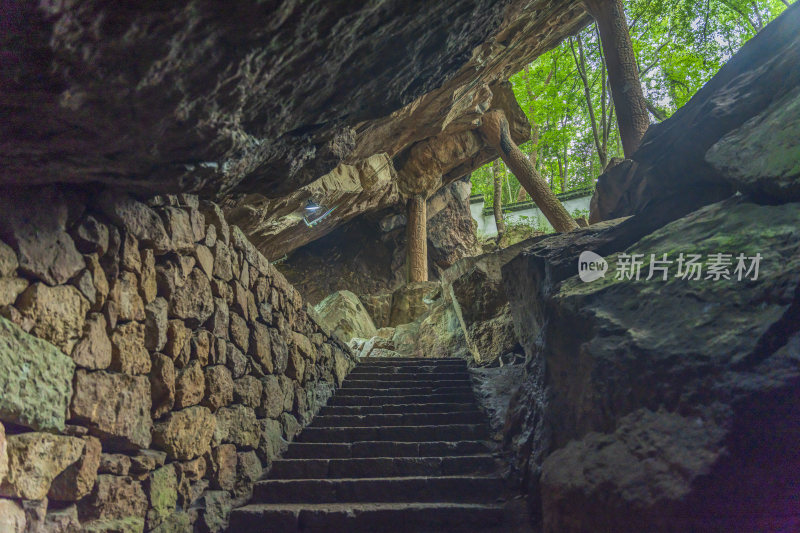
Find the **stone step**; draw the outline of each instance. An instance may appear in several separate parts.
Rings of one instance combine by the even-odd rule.
[[[450,413],[417,413],[395,414],[349,415],[324,415],[315,417],[310,427],[394,426],[452,424],[477,424],[485,421],[485,415],[476,409],[475,410]]]
[[[399,365],[410,364],[417,364],[421,363],[430,364],[461,364],[466,365],[466,360],[458,358],[443,358],[397,357],[379,357],[373,358],[369,357],[359,358],[358,363],[364,365],[377,363],[384,364],[395,364]]]
[[[374,441],[420,442],[427,442],[443,440],[455,441],[462,440],[482,440],[489,437],[488,425],[482,424],[449,424],[447,425],[391,426],[367,427],[307,427],[295,438],[299,442],[341,442]]]
[[[448,371],[452,372],[467,371],[467,364],[463,361],[445,361],[439,362],[431,361],[425,362],[421,361],[407,362],[402,363],[377,360],[370,362],[365,362],[361,359],[354,369],[386,371],[401,370],[412,370],[416,369]]]
[[[383,414],[400,414],[411,413],[415,414],[428,413],[446,413],[472,411],[477,408],[473,400],[472,402],[454,403],[407,404],[374,405],[362,406],[326,406],[321,409],[318,416],[339,415],[360,415]]]
[[[410,387],[406,388],[402,387],[386,388],[382,389],[378,388],[342,388],[336,392],[336,396],[399,396],[410,395],[408,396],[431,394],[440,394],[463,393],[472,394],[472,390],[471,385],[461,385],[459,386],[454,386],[438,387],[434,386],[420,387]]]
[[[355,379],[348,377],[342,385],[342,389],[357,388],[369,388],[376,389],[399,388],[432,387],[471,387],[472,383],[468,377],[464,377],[459,379],[398,379],[394,380],[368,379]]]
[[[458,503],[493,502],[504,489],[502,478],[494,476],[443,476],[437,477],[416,476],[412,477],[380,478],[360,478],[289,480],[267,480],[256,482],[251,503],[298,503],[393,502],[454,502]]]
[[[504,506],[498,504],[428,503],[341,503],[333,504],[253,504],[233,510],[231,514],[229,531],[240,533],[294,533],[298,531],[309,532],[348,532],[352,533],[371,532],[422,532],[431,533],[451,531],[473,532],[494,529],[501,532],[506,521]]]
[[[329,405],[338,406],[366,406],[400,404],[411,404],[415,403],[426,404],[454,403],[473,402],[475,397],[472,392],[468,392],[441,394],[408,395],[396,396],[350,395],[337,394],[329,401]]]
[[[287,459],[312,458],[358,458],[381,457],[414,457],[449,456],[491,453],[497,447],[493,442],[482,440],[474,441],[456,441],[452,442],[444,441],[418,442],[368,441],[349,443],[314,443],[294,442],[290,444],[283,457]]]
[[[370,372],[361,372],[357,373],[353,371],[348,376],[345,381],[368,381],[372,380],[389,382],[406,381],[428,381],[451,380],[468,380],[470,376],[469,372],[433,372],[413,373],[407,372],[403,373],[399,372],[384,373]]]
[[[399,364],[380,362],[374,362],[372,363],[360,363],[353,369],[360,369],[360,371],[385,372],[412,371],[423,371],[428,372],[432,371],[449,372],[468,372],[468,367],[464,362],[430,363],[424,363],[420,362]]]
[[[317,459],[278,459],[273,462],[269,474],[269,479],[315,479],[395,477],[422,476],[442,476],[488,474],[498,470],[499,464],[493,455],[479,455],[439,457],[396,457]]]

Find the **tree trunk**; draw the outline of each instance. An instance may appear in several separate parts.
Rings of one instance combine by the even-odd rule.
[[[600,160],[601,166],[605,167],[607,160],[605,149],[601,141],[601,134],[598,130],[597,120],[596,120],[590,86],[586,69],[586,63],[582,40],[580,33],[576,37],[578,45],[578,53],[576,53],[572,39],[570,38],[570,45],[575,64],[584,88],[584,96],[590,120],[594,143]]]
[[[644,99],[635,58],[621,0],[584,0],[587,9],[595,19],[601,36],[602,46],[606,62],[624,153],[628,158],[636,151],[649,124],[648,110]]]
[[[424,281],[428,280],[427,254],[426,201],[424,197],[419,196],[410,197],[407,204],[407,257],[408,279],[409,283]]]
[[[492,165],[493,183],[494,187],[493,204],[493,209],[497,232],[497,240],[499,241],[505,232],[505,225],[502,212],[502,182],[498,162],[496,158]]]
[[[483,115],[479,130],[488,143],[497,150],[507,167],[511,170],[556,231],[561,232],[568,232],[578,228],[577,224],[572,218],[550,189],[545,181],[539,176],[524,153],[518,148],[511,138],[508,122],[502,110],[493,109]]]

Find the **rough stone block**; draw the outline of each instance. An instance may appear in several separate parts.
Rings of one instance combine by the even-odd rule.
[[[259,425],[256,416],[255,411],[251,408],[240,405],[236,405],[229,407],[224,407],[217,410],[216,414],[217,422],[213,442],[215,446],[221,443],[230,443],[234,444],[239,448],[257,448],[259,440]]]
[[[83,258],[65,228],[70,214],[66,194],[53,188],[46,188],[30,196],[26,196],[23,201],[12,194],[4,194],[0,201],[0,211],[3,215],[0,219],[0,236],[17,249],[18,268],[25,273],[50,285],[60,285],[65,283],[78,273],[85,265]]]
[[[21,505],[12,500],[0,499],[0,531],[7,533],[25,533],[27,524],[24,510]]]
[[[208,407],[215,412],[218,408],[226,406],[233,402],[233,397],[234,383],[229,369],[221,365],[208,366],[204,371],[205,377],[205,397],[202,404]]]
[[[154,428],[153,435],[154,446],[167,452],[170,457],[180,460],[188,460],[202,455],[210,449],[210,443],[217,426],[215,418],[206,407],[195,406],[183,410],[170,413],[164,422],[157,423]]]
[[[147,377],[113,373],[102,371],[91,372],[77,370],[75,380],[75,392],[72,398],[71,415],[78,421],[88,425],[91,432],[107,441],[109,445],[127,448],[146,448],[151,442],[150,434],[152,423],[150,412],[151,404],[150,383]]]
[[[145,346],[145,325],[134,321],[117,326],[111,336],[112,354],[110,369],[133,375],[150,373],[151,363],[149,354]]]
[[[152,415],[154,419],[158,419],[172,410],[175,403],[176,388],[174,363],[170,358],[162,354],[155,353],[152,357],[152,367],[149,375],[150,387],[151,387]]]
[[[173,248],[171,240],[168,235],[161,220],[155,211],[144,204],[134,200],[118,192],[109,190],[102,193],[98,199],[98,203],[104,214],[133,235],[146,246],[154,248],[159,253],[166,253]]]
[[[199,269],[194,268],[188,276],[183,286],[176,288],[169,303],[169,316],[182,319],[192,327],[198,327],[211,317],[214,310],[214,302],[209,281],[205,274]]]
[[[54,344],[65,353],[70,353],[83,332],[83,327],[86,315],[89,309],[89,303],[75,287],[69,286],[50,287],[42,283],[36,283],[27,288],[18,298],[16,305],[22,315],[33,321],[32,334]]]
[[[193,360],[184,368],[180,371],[176,379],[175,386],[175,408],[180,409],[196,405],[203,399],[205,391],[205,378],[202,366],[200,365],[199,361]]]
[[[249,407],[256,408],[260,405],[262,392],[262,383],[255,377],[249,375],[245,375],[234,382],[234,399],[235,401]]]
[[[79,460],[69,466],[54,479],[48,492],[48,499],[62,501],[76,501],[89,494],[95,483],[100,462],[101,448],[100,441],[93,437],[83,437],[84,446]]]
[[[112,345],[106,330],[107,324],[104,316],[100,313],[91,313],[84,324],[83,336],[73,349],[71,357],[78,366],[91,369],[105,369],[111,364],[112,356]]]
[[[84,442],[80,438],[34,432],[8,436],[7,441],[9,464],[9,471],[0,488],[0,496],[33,500],[41,500],[46,497],[52,481],[70,465],[78,461],[84,448]]]
[[[137,531],[137,529],[121,528],[120,525],[130,524],[131,526],[141,523],[141,527],[138,531],[143,529],[145,515],[148,507],[148,501],[140,483],[127,476],[99,475],[94,488],[90,495],[82,500],[79,504],[79,516],[82,522],[86,522],[98,520],[108,521],[109,520],[120,521],[112,531]],[[84,524],[88,531],[107,531],[96,526],[92,529],[88,524]]]
[[[75,368],[75,363],[51,344],[26,333],[17,326],[0,316],[0,400],[0,418],[38,430],[50,430],[63,431],[68,403],[72,394],[72,378]]]

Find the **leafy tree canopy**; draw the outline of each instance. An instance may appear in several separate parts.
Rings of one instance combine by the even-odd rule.
[[[623,156],[598,33],[593,24],[543,55],[510,79],[517,99],[533,128],[533,139],[521,146],[554,192],[558,193],[593,185],[602,168],[601,162]],[[626,16],[652,123],[665,119],[686,103],[723,65],[738,49],[791,4],[791,0],[625,0]],[[483,194],[490,205],[494,195],[492,166],[491,162],[472,173],[473,194]],[[519,183],[500,160],[498,173],[502,182],[502,204],[512,203],[523,198]]]

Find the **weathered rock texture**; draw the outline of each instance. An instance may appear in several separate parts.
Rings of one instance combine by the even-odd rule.
[[[349,291],[339,291],[332,294],[315,306],[315,310],[324,323],[345,342],[349,342],[353,337],[369,338],[375,335],[377,331],[368,313],[356,295]]]
[[[71,280],[43,279],[47,263],[58,264],[58,256],[46,257],[35,246],[51,246],[53,241],[22,226],[7,225],[12,238],[0,243],[0,280],[23,279],[27,288],[0,308],[0,501],[4,531],[163,531],[222,530],[229,507],[247,495],[263,469],[310,418],[354,365],[347,347],[307,312],[299,294],[245,237],[241,230],[218,217],[201,215],[198,197],[190,195],[153,197],[145,204],[118,191],[87,194],[64,189],[65,195],[50,195],[50,209],[36,213],[38,227],[60,234],[59,242],[76,243],[78,272]],[[28,206],[8,205],[8,220],[16,220]],[[3,498],[23,499],[21,514]],[[93,198],[85,205],[67,204],[76,197]],[[81,271],[87,275],[86,286],[75,288]],[[215,252],[206,266],[201,247]],[[209,203],[205,212],[222,213]],[[17,198],[36,194],[17,190]],[[224,493],[226,497],[207,497],[208,493]],[[210,510],[203,507],[205,501],[215,501]],[[36,268],[31,258],[44,258]],[[47,500],[58,503],[48,512]]]
[[[7,13],[8,37],[1,45],[6,64],[1,82],[7,97],[3,139],[10,139],[24,127],[27,134],[4,152],[3,183],[37,183],[59,181],[101,181],[159,189],[257,190],[268,193],[293,190],[328,172],[343,161],[351,164],[386,151],[391,156],[414,142],[438,134],[472,103],[476,80],[504,79],[588,20],[579,2],[541,2],[533,6],[524,3],[468,0],[417,7],[399,1],[375,8],[357,3],[297,5],[290,3],[260,4],[242,0],[222,7],[208,0],[162,9],[140,4],[111,9],[101,4],[42,6],[27,3]],[[392,146],[382,148],[380,139],[393,139]],[[420,98],[396,116],[390,114]],[[372,119],[369,128],[352,129]],[[136,122],[120,119],[135,113]],[[27,98],[35,90],[38,99]]]
[[[507,423],[507,438],[522,457],[533,493],[540,496],[546,531],[583,531],[590,525],[611,530],[648,528],[653,530],[690,529],[779,529],[798,520],[792,488],[799,480],[790,443],[799,437],[797,399],[800,395],[798,367],[798,282],[794,265],[800,245],[794,228],[800,220],[800,205],[759,206],[736,197],[689,214],[625,248],[625,254],[644,253],[643,279],[651,263],[650,254],[676,256],[680,253],[700,254],[707,269],[710,254],[727,253],[734,257],[727,279],[710,277],[705,270],[699,280],[676,277],[630,280],[610,274],[588,284],[576,277],[578,249],[568,242],[546,244],[546,240],[507,265],[504,274],[509,289],[539,296],[536,300],[512,296],[516,322],[532,332],[523,342],[529,358],[528,377],[517,398]],[[762,254],[758,277],[739,280],[735,270],[739,252],[748,257]],[[620,252],[605,256],[613,269],[622,256]],[[634,218],[609,229],[624,238],[623,226]],[[603,229],[595,233],[595,246],[602,245]]]
[[[4,94],[0,185],[24,185],[61,182],[97,182],[153,192],[201,192],[210,197],[230,197],[225,208],[270,260],[324,235],[356,215],[397,203],[399,190],[406,194],[424,189],[427,195],[496,156],[474,130],[489,106],[506,110],[516,142],[528,139],[529,126],[504,83],[508,77],[590,21],[580,1],[463,0],[414,6],[395,1],[375,7],[361,2],[295,4],[291,2],[262,3],[238,0],[222,8],[210,0],[198,0],[190,5],[161,8],[140,4],[111,9],[101,3],[17,6],[6,13],[7,38],[0,43],[5,67],[0,82]],[[48,252],[60,258],[43,277],[64,281],[79,255],[71,242],[55,237]],[[303,208],[310,197],[334,210],[326,220],[310,229],[302,222]],[[90,222],[84,229],[86,245],[102,248],[104,233],[94,233]],[[178,234],[170,218],[167,229],[180,249],[189,233]],[[129,216],[124,206],[109,202],[107,211]],[[153,248],[163,250],[163,234],[147,236],[162,241]],[[24,251],[20,260],[27,265],[29,257]]]
[[[568,234],[533,239],[501,270],[516,330],[527,359],[523,383],[513,397],[503,431],[504,443],[512,450],[520,478],[529,491],[532,509],[546,532],[611,531],[772,531],[791,530],[800,524],[796,487],[800,482],[795,443],[800,436],[797,401],[800,396],[800,285],[796,273],[800,208],[795,194],[797,154],[796,69],[789,58],[800,42],[795,31],[800,9],[794,6],[751,41],[675,116],[649,131],[633,160],[623,162],[601,177],[592,210],[603,217],[634,213],[630,218],[608,220]],[[579,256],[587,250],[605,257],[609,269],[594,282],[579,279]],[[627,260],[641,260],[640,275],[622,276],[619,268]],[[695,253],[701,273],[689,276],[685,262]],[[749,269],[758,257],[758,274]],[[745,194],[730,196],[736,188]]]
[[[10,421],[38,430],[63,430],[69,402],[73,392],[71,378],[76,366],[70,359],[51,344],[26,333],[12,322],[0,317],[0,390],[4,391],[0,399],[0,419]]]

